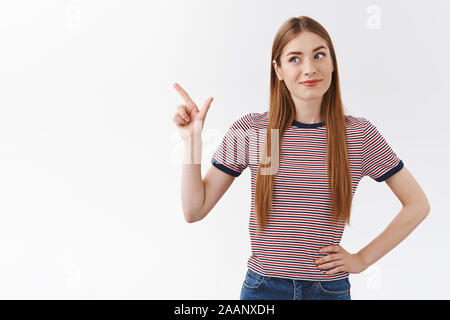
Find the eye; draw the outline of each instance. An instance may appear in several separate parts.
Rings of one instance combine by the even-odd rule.
[[[316,54],[323,54],[325,57],[325,53],[320,52],[318,53]]]
[[[296,58],[297,59],[299,58],[295,56],[293,57],[289,60],[289,62],[293,62],[291,61]],[[317,56],[319,54],[321,54],[325,56],[325,53],[321,52],[320,52],[315,55]]]

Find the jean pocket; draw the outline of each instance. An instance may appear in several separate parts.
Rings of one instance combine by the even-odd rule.
[[[244,286],[251,289],[257,289],[261,285],[265,278],[264,276],[252,271],[249,269],[248,269],[246,274],[245,279],[243,283]]]
[[[321,292],[325,294],[332,295],[338,295],[349,294],[350,292],[350,288],[351,286],[348,277],[346,278],[337,280],[327,281],[318,281],[318,287]]]

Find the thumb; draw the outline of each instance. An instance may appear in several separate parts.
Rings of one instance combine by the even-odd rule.
[[[199,112],[200,116],[201,119],[204,120],[208,111],[213,100],[213,97],[209,97],[205,102]]]

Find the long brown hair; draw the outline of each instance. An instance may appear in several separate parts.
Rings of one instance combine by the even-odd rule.
[[[320,113],[322,120],[325,124],[327,131],[327,169],[328,183],[331,193],[331,204],[333,221],[349,222],[352,199],[352,189],[346,141],[345,120],[343,105],[341,98],[337,63],[334,48],[330,37],[325,28],[316,21],[306,16],[289,18],[280,28],[273,41],[271,63],[274,59],[279,67],[281,65],[280,56],[284,46],[301,32],[306,31],[314,32],[326,41],[331,54],[334,68],[330,87],[323,96]],[[278,139],[273,140],[278,143],[277,153],[281,158],[281,138],[288,127],[292,124],[295,117],[295,106],[289,91],[284,82],[279,80],[272,64],[271,64],[270,87],[270,105],[268,126],[262,154],[263,158],[259,165],[256,182],[255,203],[258,221],[258,232],[261,232],[267,223],[267,216],[272,207],[272,198],[275,174],[260,173],[267,172],[266,166],[269,161],[266,155],[270,156],[274,148],[271,144],[271,135],[272,129],[278,129]]]

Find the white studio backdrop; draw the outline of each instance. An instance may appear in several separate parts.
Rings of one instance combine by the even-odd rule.
[[[179,82],[200,106],[210,96],[214,97],[203,131],[202,174],[209,170],[211,156],[230,124],[244,113],[268,111],[270,59],[271,47],[276,31],[289,17],[305,15],[317,20],[328,30],[335,46],[346,113],[365,117],[374,123],[423,188],[431,204],[431,214],[408,238],[364,272],[350,275],[353,299],[448,299],[450,259],[447,254],[447,229],[450,224],[448,160],[450,156],[449,102],[449,21],[446,15],[450,8],[448,1],[243,1],[150,1],[74,0],[4,1],[0,3],[0,226],[0,299],[238,299],[250,253],[248,222],[250,211],[250,171],[246,169],[204,220],[191,224],[185,223],[181,203],[181,169],[183,145],[172,117],[182,100],[171,84]],[[346,228],[341,244],[350,252],[356,252],[381,233],[402,207],[388,186],[365,177],[360,183],[353,201],[351,227]]]

